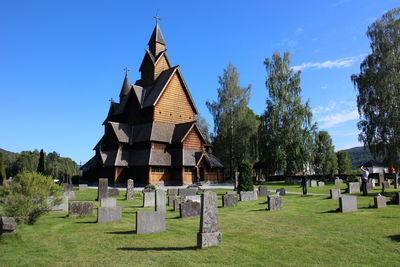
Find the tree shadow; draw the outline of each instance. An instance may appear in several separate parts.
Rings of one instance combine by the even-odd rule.
[[[393,236],[388,236],[388,238],[389,238],[393,241],[400,242],[400,235],[391,235]]]
[[[129,231],[123,231],[109,232],[105,232],[105,234],[111,234],[122,235],[131,234],[135,234],[138,232],[135,230],[131,230]]]
[[[131,248],[127,247],[117,248],[117,250],[128,251],[180,251],[191,250],[195,250],[198,248],[194,246],[190,246],[188,247],[162,247],[144,248]]]

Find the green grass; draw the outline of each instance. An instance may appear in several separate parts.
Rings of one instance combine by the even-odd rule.
[[[196,249],[196,236],[199,226],[199,218],[179,219],[177,212],[172,212],[170,206],[167,210],[167,232],[145,235],[135,235],[135,211],[141,210],[141,196],[137,195],[135,201],[125,201],[122,196],[118,198],[118,205],[124,206],[122,222],[97,224],[95,216],[68,218],[65,213],[51,213],[40,218],[35,225],[18,225],[17,234],[3,234],[0,240],[0,266],[33,265],[102,265],[109,266],[132,265],[154,265],[177,266],[206,265],[277,265],[374,266],[395,266],[399,264],[400,250],[400,205],[390,205],[384,209],[367,209],[373,202],[371,197],[358,198],[359,212],[341,213],[329,212],[338,208],[338,201],[329,199],[325,196],[311,196],[289,195],[283,196],[284,208],[278,211],[266,211],[265,199],[248,202],[240,202],[238,207],[218,208],[222,245],[201,250]],[[77,200],[95,200],[97,190],[76,191]],[[226,190],[217,190],[221,195]]]

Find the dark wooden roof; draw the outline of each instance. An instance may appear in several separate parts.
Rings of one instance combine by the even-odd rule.
[[[157,22],[155,26],[155,27],[148,43],[149,46],[151,44],[157,42],[161,44],[165,45],[165,41],[160,28]]]

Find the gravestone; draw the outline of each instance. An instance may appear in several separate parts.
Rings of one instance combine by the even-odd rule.
[[[178,189],[174,188],[175,189],[168,189],[167,191],[168,195],[175,196],[178,194]]]
[[[384,181],[381,183],[382,189],[387,190],[385,189],[390,189],[390,186],[388,182],[386,181]]]
[[[113,206],[115,207],[99,207],[98,210],[97,222],[99,223],[116,222],[121,220],[122,212],[122,207],[118,206]]]
[[[104,198],[108,198],[108,178],[99,178],[98,187],[98,199],[100,202],[100,199]]]
[[[240,194],[240,200],[243,201],[253,201],[258,199],[258,198],[257,194],[253,191],[241,191]]]
[[[392,199],[392,203],[395,204],[399,205],[400,203],[400,192],[396,192],[393,196]]]
[[[143,191],[143,207],[155,207],[155,191]]]
[[[193,196],[186,196],[185,195],[184,200],[189,200],[200,203],[201,201],[200,195],[197,195]]]
[[[100,200],[100,207],[116,207],[116,199],[114,198],[104,198]]]
[[[5,233],[15,233],[16,231],[16,222],[14,218],[14,217],[1,216],[0,219],[0,234]]]
[[[374,199],[374,207],[377,208],[385,208],[386,206],[386,197],[384,196],[375,196]]]
[[[89,201],[77,201],[73,202],[69,202],[69,217],[82,216],[92,216],[93,214],[93,202]]]
[[[115,188],[109,188],[108,191],[108,197],[114,197],[119,196],[119,189]]]
[[[84,191],[88,189],[88,184],[79,184],[79,191]]]
[[[339,199],[339,208],[341,212],[346,212],[357,211],[357,197],[355,196],[341,196]]]
[[[178,198],[178,196],[172,195],[173,196],[168,196],[168,206],[173,206],[173,201]]]
[[[63,197],[65,197],[69,200],[72,200],[76,198],[75,193],[74,191],[66,191],[63,193]]]
[[[235,191],[227,191],[226,194],[232,194],[237,195],[237,192]]]
[[[55,204],[52,208],[52,211],[61,211],[68,212],[68,199],[67,197],[63,195],[61,198],[62,198],[62,202],[60,204],[56,205]],[[49,202],[53,201],[54,197],[49,197],[48,203],[50,204]]]
[[[341,189],[337,188],[333,189],[330,189],[330,198],[333,199],[337,199],[341,197]]]
[[[202,196],[201,205],[200,226],[200,230],[197,236],[197,248],[203,248],[211,246],[216,246],[220,244],[222,239],[222,235],[218,228],[218,223],[217,194],[211,191],[206,191]]]
[[[196,217],[200,216],[201,206],[202,205],[198,202],[195,202],[190,200],[186,200],[180,204],[180,217],[183,218],[187,218]]]
[[[310,187],[317,187],[318,186],[317,181],[318,180],[310,180]]]
[[[235,194],[230,193],[226,193],[226,194],[222,196],[222,206],[225,207],[233,206],[237,206],[238,202],[237,196],[236,192]]]
[[[373,183],[372,182],[369,182],[365,185],[367,185],[367,191],[371,191],[375,188],[373,188]]]
[[[383,185],[381,184],[385,181],[384,178],[384,173],[380,172],[379,174],[378,172],[379,178],[379,185]]]
[[[165,212],[153,211],[137,211],[136,218],[136,233],[139,234],[147,234],[152,233],[165,232],[166,229]]]
[[[240,174],[239,172],[235,172],[234,176],[235,180],[234,187],[234,191],[237,191],[238,190],[239,182],[239,174]]]
[[[73,185],[72,184],[64,183],[62,185],[64,188],[64,192],[71,191],[73,191]]]
[[[134,200],[134,180],[132,179],[128,179],[127,181],[126,196],[126,200]]]
[[[325,186],[325,182],[321,181],[318,182],[318,187]]]
[[[338,185],[343,185],[343,180],[338,178],[337,177],[334,181],[336,182],[333,184]]]
[[[350,182],[352,183],[348,183],[348,190],[347,188],[348,193],[360,193],[360,183],[358,182]]]
[[[195,188],[180,188],[178,191],[178,195],[182,197],[189,196],[197,195],[197,191],[199,191]]]
[[[155,193],[155,210],[161,212],[166,212],[166,197],[165,192],[161,189],[157,189]]]
[[[282,208],[282,197],[278,195],[271,195],[267,197],[268,199],[268,210],[278,210]]]
[[[280,193],[278,194],[281,196],[286,195],[286,193],[285,188],[278,188],[280,189],[276,189],[276,194]]]
[[[268,195],[268,190],[266,186],[260,186],[258,189],[258,196],[263,197],[267,197]]]
[[[179,213],[180,209],[180,204],[184,202],[184,198],[183,197],[179,197],[179,195],[173,202],[173,207],[174,211],[178,211]]]

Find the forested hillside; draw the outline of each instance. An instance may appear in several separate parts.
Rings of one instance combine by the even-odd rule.
[[[362,146],[358,147],[355,147],[348,149],[347,150],[349,154],[351,161],[351,165],[353,169],[357,169],[360,165],[370,160],[374,159],[368,148],[365,148]],[[382,158],[378,158],[375,160],[379,161],[382,161]]]

